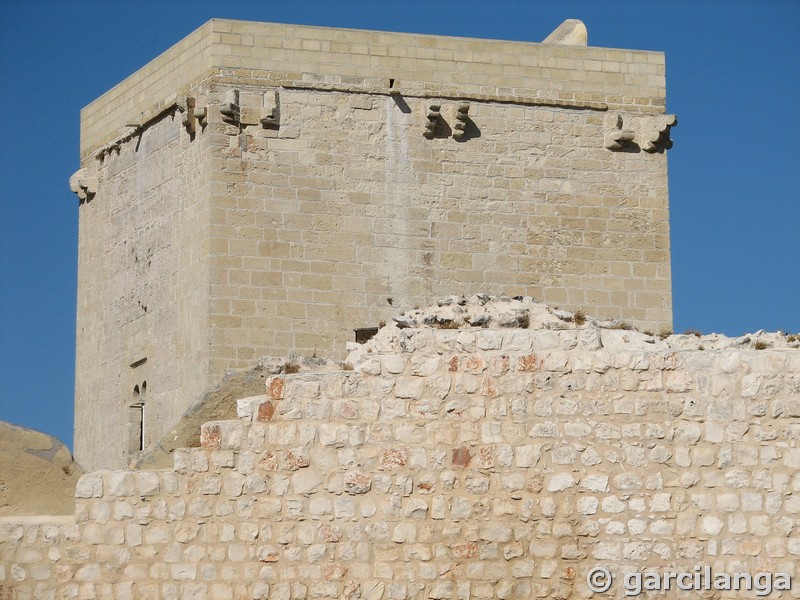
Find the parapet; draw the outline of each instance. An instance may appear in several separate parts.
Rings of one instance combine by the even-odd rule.
[[[321,87],[354,89],[381,94],[400,92],[407,96],[434,96],[566,105],[607,105],[609,109],[654,113],[664,113],[665,100],[664,53],[657,52],[611,49],[552,43],[518,42],[212,19],[82,110],[81,117],[81,157],[85,157],[178,101],[182,92],[211,73],[229,73],[239,80],[250,78],[287,88]]]

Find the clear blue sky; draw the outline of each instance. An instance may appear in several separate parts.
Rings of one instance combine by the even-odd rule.
[[[580,18],[587,24],[590,45],[665,51],[667,62],[667,111],[678,114],[679,126],[673,131],[674,147],[669,153],[674,313],[675,331],[693,328],[735,335],[760,329],[800,332],[800,49],[800,1],[694,1],[600,0],[544,2],[407,1],[177,2],[42,1],[0,0],[0,81],[4,93],[0,164],[2,204],[0,219],[0,419],[54,434],[71,446],[72,430],[78,203],[67,184],[79,161],[79,110],[212,17],[540,42],[566,18]]]

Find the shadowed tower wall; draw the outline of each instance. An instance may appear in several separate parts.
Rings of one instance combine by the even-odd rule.
[[[442,294],[484,292],[529,295],[556,305],[625,320],[652,330],[672,326],[666,154],[673,117],[665,115],[664,57],[661,53],[213,20],[82,110],[81,169],[71,181],[81,198],[75,456],[86,468],[119,467],[159,440],[174,425],[179,415],[228,369],[252,367],[260,356],[294,352],[341,358],[354,328],[371,326]]]

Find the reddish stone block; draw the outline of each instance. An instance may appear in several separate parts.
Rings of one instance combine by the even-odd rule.
[[[469,465],[472,456],[468,447],[463,446],[452,450],[452,462],[454,466],[465,467]]]
[[[343,536],[343,533],[340,527],[333,525],[323,524],[320,529],[321,534],[324,541],[331,543],[335,543],[341,540]]]
[[[367,438],[369,443],[379,443],[388,441],[392,439],[392,429],[389,425],[377,423],[373,423],[370,427]]]
[[[478,449],[477,468],[482,469],[490,469],[495,467],[495,463],[491,447],[483,446]]]
[[[275,411],[275,405],[269,400],[265,402],[260,404],[258,408],[257,419],[259,421],[271,421]]]
[[[371,488],[372,479],[368,474],[361,471],[349,471],[344,476],[344,489],[346,493],[353,495],[367,493]]]
[[[476,374],[480,373],[486,369],[486,363],[480,355],[470,355],[464,363],[464,370],[471,373]]]
[[[407,462],[407,452],[403,449],[394,448],[385,450],[382,452],[380,462],[384,469],[392,469],[406,466]]]
[[[285,454],[285,467],[287,470],[294,471],[299,469],[308,467],[310,463],[310,458],[306,454],[290,450],[287,450]]]
[[[271,378],[267,382],[267,395],[274,399],[279,400],[284,398],[285,378],[276,376]]]
[[[267,548],[261,552],[259,559],[260,562],[267,563],[271,563],[279,561],[279,554],[277,549],[273,548]]]
[[[474,558],[478,556],[478,547],[476,543],[465,543],[461,544],[456,544],[451,546],[451,549],[455,558],[464,559]]]
[[[449,371],[454,372],[458,370],[459,364],[459,357],[457,356],[453,356],[449,361],[449,365],[448,369]]]
[[[357,416],[357,406],[355,402],[348,400],[342,400],[336,404],[335,410],[338,417],[342,419],[355,419]]]
[[[526,355],[518,356],[518,371],[527,372],[532,372],[538,370],[540,362],[537,358],[535,354],[530,354]]]
[[[343,578],[348,573],[348,568],[342,565],[338,564],[328,564],[323,567],[323,578],[328,581],[339,580]]]
[[[501,374],[507,372],[510,366],[510,358],[506,355],[501,355],[495,356],[491,359],[491,368],[495,373]]]
[[[526,491],[536,494],[541,493],[543,488],[544,480],[544,475],[541,473],[537,473],[532,475],[527,479],[526,486]]]
[[[260,462],[260,467],[266,471],[277,471],[278,465],[277,456],[275,452],[271,451],[265,451],[264,456]]]
[[[201,438],[200,442],[202,448],[216,449],[221,447],[221,429],[219,425],[213,425],[205,424],[201,429]]]
[[[417,484],[417,488],[422,491],[431,492],[435,491],[435,483],[428,481],[419,481]]]

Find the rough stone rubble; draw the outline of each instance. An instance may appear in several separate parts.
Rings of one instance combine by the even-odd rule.
[[[401,329],[426,327],[463,330],[516,328],[550,330],[584,330],[582,337],[595,339],[595,343],[587,343],[586,348],[618,347],[637,348],[647,350],[721,350],[731,348],[800,348],[800,335],[763,331],[732,337],[714,333],[710,334],[695,333],[675,334],[671,331],[651,332],[637,332],[627,322],[616,319],[601,319],[552,307],[528,297],[491,296],[487,294],[477,294],[469,297],[454,295],[438,298],[436,307],[428,307],[395,316],[392,323],[381,328],[376,336],[364,345],[352,343],[348,345],[350,363],[356,364],[363,355],[395,347]]]

